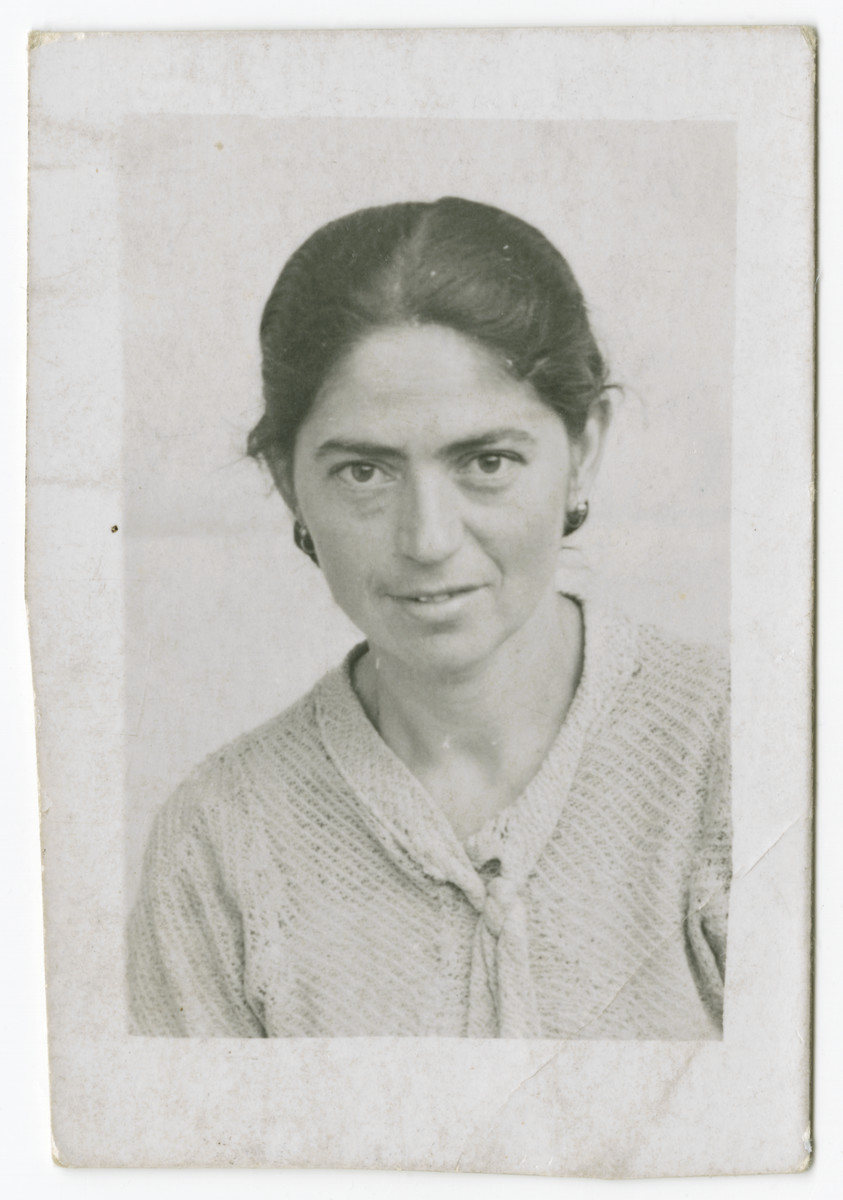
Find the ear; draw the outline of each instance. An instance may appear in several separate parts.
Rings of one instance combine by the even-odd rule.
[[[572,469],[569,500],[572,505],[581,499],[586,499],[595,479],[602,457],[606,434],[611,420],[612,410],[610,402],[602,398],[593,407],[587,419],[582,433],[572,447]]]
[[[276,487],[288,507],[293,514],[297,514],[298,508],[294,486],[292,457],[282,456],[266,459]]]

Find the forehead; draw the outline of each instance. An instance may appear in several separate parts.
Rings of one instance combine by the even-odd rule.
[[[549,429],[565,430],[560,418],[542,401],[529,383],[511,378],[492,351],[448,327],[433,325],[406,325],[374,331],[354,347],[329,375],[301,432],[308,440],[325,436],[362,437],[403,444],[418,442],[438,443],[475,436],[491,428],[509,426],[540,436]]]

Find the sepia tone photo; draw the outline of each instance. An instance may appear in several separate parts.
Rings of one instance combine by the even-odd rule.
[[[51,1045],[73,1064],[53,1078],[54,1131],[63,1161],[102,1165],[370,1166],[618,1176],[793,1169],[806,1161],[810,904],[810,619],[811,531],[811,179],[777,234],[762,125],[781,119],[736,98],[774,84],[764,55],[712,102],[714,79],[730,79],[743,44],[792,65],[792,122],[776,159],[808,172],[813,134],[805,71],[811,55],[793,32],[606,32],[139,35],[57,41],[34,48],[32,348],[30,439],[29,557],[47,877]],[[623,75],[596,99],[597,67],[621,54],[631,74],[659,63],[665,75],[645,104],[630,107]],[[112,82],[148,74],[149,88],[94,101],[66,86],[66,70],[84,60]],[[763,1151],[746,1134],[745,1080],[767,1097]],[[371,55],[405,89],[387,98],[359,68]],[[68,152],[81,175],[56,203]],[[64,935],[75,912],[91,931],[85,942]],[[419,1137],[392,1137],[412,1107]],[[559,102],[558,63],[578,98]],[[542,94],[519,90],[527,60]],[[91,131],[71,116],[104,105]],[[58,367],[76,372],[70,388],[49,383]],[[56,239],[64,221],[85,239]]]
[[[573,212],[606,176],[607,161],[638,185],[623,226],[629,290],[649,300],[601,296],[607,340],[626,323],[626,342],[654,341],[669,323],[707,332],[723,359],[687,383],[678,405],[669,351],[630,384],[624,531],[653,586],[638,575],[638,614],[624,614],[628,597],[622,562],[587,570],[587,524],[614,410],[625,394],[592,332],[588,303],[564,255],[532,224],[498,206],[456,197],[378,205],[337,216],[296,247],[276,281],[259,320],[263,410],[241,445],[274,483],[295,545],[325,577],[291,562],[324,610],[327,594],[365,639],[281,714],[213,753],[180,787],[152,828],[139,894],[129,925],[129,989],[134,1029],[143,1035],[695,1038],[721,1036],[730,883],[728,656],[657,626],[664,584],[659,543],[641,524],[638,508],[678,540],[682,517],[728,545],[729,323],[734,269],[734,133],[728,126],[627,130],[430,124],[235,126],[213,141],[206,121],[167,136],[167,162],[197,160],[188,177],[198,197],[247,178],[265,212],[281,169],[243,171],[237,159],[282,142],[306,179],[307,164],[328,144],[347,143],[338,173],[364,192],[379,162],[395,179],[446,160],[464,188],[491,160],[507,182],[539,159],[552,165],[521,191],[521,205],[550,213],[576,256],[601,283],[611,280],[608,239],[600,235],[610,214]],[[178,704],[169,599],[182,592],[180,622],[195,626],[198,651],[218,639],[201,616],[217,583],[206,571],[210,553],[186,558],[179,543],[215,537],[214,566],[225,576],[253,531],[173,528],[194,502],[176,468],[187,459],[206,494],[225,463],[238,414],[199,391],[188,363],[175,372],[182,306],[194,302],[173,259],[150,281],[169,231],[155,222],[158,193],[147,166],[142,174],[143,222],[130,216],[129,271],[142,259],[147,291],[131,327],[131,400],[142,421],[126,447],[143,464],[134,518],[125,516],[130,612],[164,598],[165,620],[144,622],[139,685],[143,701],[132,758],[139,756],[157,704],[175,751],[187,710],[194,729],[202,710]],[[215,210],[201,224],[180,204],[178,256],[200,265],[220,330],[206,350],[209,374],[256,349],[237,341],[246,286],[236,290],[207,264],[219,262],[216,241],[239,243],[238,218],[254,229],[251,205]],[[651,236],[641,182],[695,167],[669,212],[677,251],[698,268],[692,284],[658,308],[652,302],[677,260],[645,252]],[[247,622],[252,658],[290,637],[306,652],[325,637],[320,613],[295,611],[295,589],[269,567],[251,583],[274,611],[263,627]],[[728,565],[683,562],[680,604],[697,611],[713,589],[728,615]],[[156,471],[171,466],[183,513],[168,506],[170,556],[144,570],[160,536],[139,523],[161,502]],[[696,458],[677,496],[676,461],[635,479],[635,461]],[[260,243],[267,259],[288,234],[282,205]],[[215,681],[236,727],[238,698],[224,662]],[[230,590],[219,598],[215,621],[235,619],[244,603]],[[611,454],[596,501],[612,514]],[[271,564],[285,556],[269,533],[262,544]],[[154,782],[160,759],[153,744],[143,765]],[[565,580],[565,559],[577,558],[581,583]],[[172,171],[165,178],[167,212],[173,213]],[[171,412],[166,429],[155,421],[157,403]],[[175,456],[157,449],[176,432]],[[703,214],[702,191],[720,193]]]

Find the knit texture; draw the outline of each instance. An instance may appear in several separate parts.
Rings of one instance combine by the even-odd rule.
[[[521,797],[463,844],[426,791],[371,726],[352,688],[351,669],[360,647],[286,712],[211,756],[186,780],[159,813],[148,845],[140,892],[128,926],[129,986],[133,1031],[147,1036],[439,1036],[581,1038],[700,1039],[721,1037],[730,862],[728,676],[724,663],[707,647],[688,645],[586,605],[584,671],[570,710],[542,766]]]

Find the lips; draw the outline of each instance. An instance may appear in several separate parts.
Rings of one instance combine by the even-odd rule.
[[[393,597],[401,601],[422,605],[432,605],[443,604],[459,596],[478,590],[476,584],[466,586],[459,586],[451,588],[409,593],[399,593]]]

